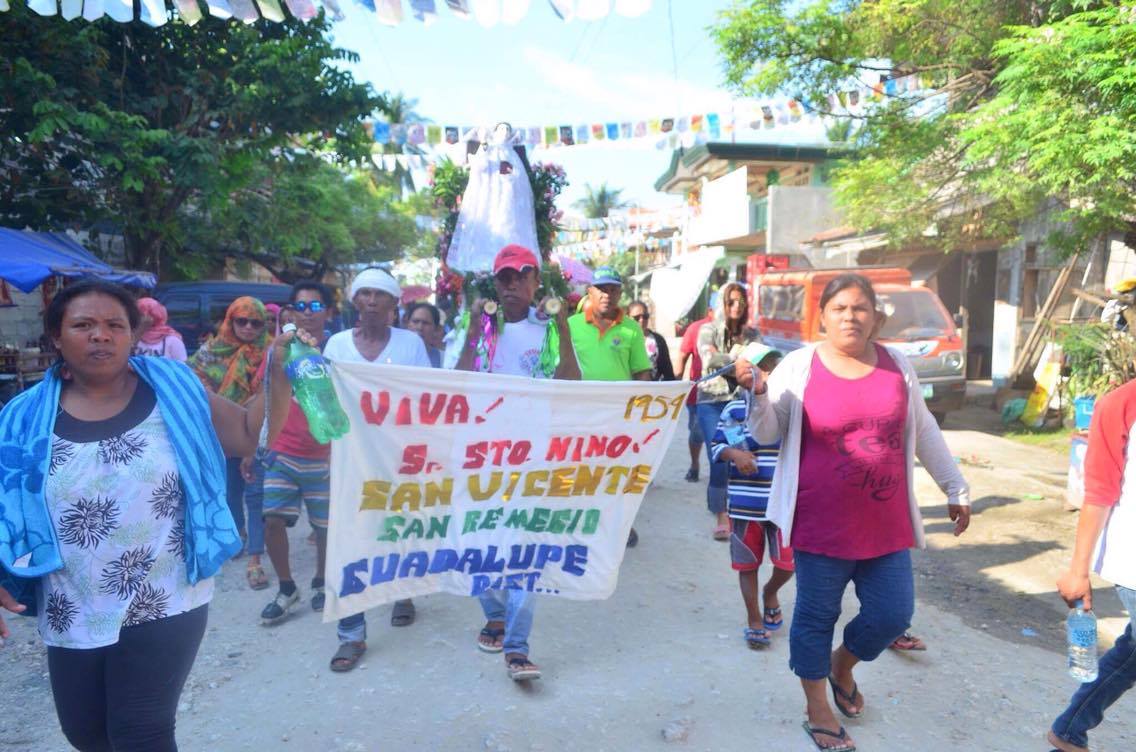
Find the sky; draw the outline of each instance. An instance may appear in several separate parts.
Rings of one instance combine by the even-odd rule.
[[[340,2],[347,18],[333,27],[334,43],[359,54],[359,63],[345,65],[358,79],[368,81],[379,91],[399,92],[418,100],[417,113],[438,125],[490,125],[503,120],[518,126],[622,122],[710,112],[728,113],[735,98],[724,86],[721,62],[708,30],[720,9],[730,6],[728,0],[653,0],[649,12],[635,19],[612,14],[597,22],[561,21],[544,0],[533,0],[526,16],[514,26],[500,25],[487,29],[474,21],[457,18],[438,0],[439,18],[429,28],[412,18],[407,8],[405,20],[397,26],[383,26],[371,12],[349,0]],[[556,161],[565,168],[569,183],[558,205],[567,209],[583,194],[585,184],[623,189],[623,198],[648,208],[672,205],[681,199],[654,192],[653,183],[668,168],[672,151],[657,149],[653,138],[538,150],[530,155],[532,161]],[[760,132],[764,141],[814,143],[821,137],[816,127],[793,127]]]

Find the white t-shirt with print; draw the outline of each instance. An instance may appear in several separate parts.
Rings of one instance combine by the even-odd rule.
[[[529,316],[524,320],[513,323],[506,322],[497,340],[496,347],[490,369],[492,373],[541,378],[545,377],[537,368],[545,338],[548,324],[535,318],[531,310]]]
[[[432,366],[423,340],[416,334],[407,330],[391,327],[389,331],[390,335],[386,346],[375,360],[366,359],[359,351],[354,343],[352,330],[345,330],[334,335],[328,339],[323,352],[325,358],[334,361],[417,366],[429,368]]]
[[[144,419],[119,433],[96,440],[72,440],[54,436],[45,496],[59,542],[64,568],[43,576],[39,607],[39,629],[46,646],[87,650],[117,643],[121,629],[187,612],[209,602],[213,593],[213,578],[188,585],[185,561],[185,500],[175,456],[161,412],[141,382],[126,412],[135,414],[141,404],[153,405]]]

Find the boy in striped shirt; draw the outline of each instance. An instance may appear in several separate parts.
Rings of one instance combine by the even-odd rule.
[[[731,522],[730,550],[732,566],[739,574],[739,583],[746,609],[748,624],[744,631],[745,642],[753,650],[770,645],[770,632],[780,629],[783,620],[777,591],[794,575],[793,552],[782,541],[780,532],[766,517],[768,497],[781,445],[760,446],[746,428],[751,399],[749,393],[743,390],[740,397],[728,403],[723,409],[711,446],[712,461],[729,463],[727,494],[727,512]],[[751,344],[744,355],[767,375],[780,362],[781,353],[765,345]],[[762,610],[758,605],[758,570],[768,545],[772,574],[762,591]]]

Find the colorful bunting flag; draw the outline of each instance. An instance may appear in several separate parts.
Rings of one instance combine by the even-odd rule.
[[[681,117],[676,120],[675,129],[680,133],[686,132],[689,128],[689,120],[685,117]]]
[[[715,113],[708,113],[706,117],[710,138],[716,139],[720,137],[721,133],[719,115]]]
[[[391,142],[400,145],[404,145],[407,141],[407,133],[408,127],[404,124],[391,124]]]
[[[528,129],[528,134],[526,139],[526,143],[531,146],[535,146],[541,144],[542,134],[540,127],[533,126]]]
[[[559,140],[562,145],[570,146],[574,144],[573,129],[571,125],[565,125],[559,127]]]
[[[464,20],[469,20],[471,13],[468,0],[445,0],[446,4],[453,13]]]
[[[702,130],[703,119],[703,115],[692,115],[690,119],[690,130],[696,133]]]
[[[661,132],[661,123],[659,119],[652,119],[647,122],[647,128],[649,134],[653,135],[657,134]]]
[[[258,6],[262,16],[267,20],[279,23],[285,21],[285,15],[282,8],[277,0],[256,0]]]
[[[629,122],[625,122],[620,124],[620,132],[621,138],[628,139],[632,138],[632,124]]]
[[[311,20],[319,13],[312,0],[285,0],[286,5],[293,16],[304,21]]]
[[[850,106],[855,107],[859,105],[859,92],[854,90],[847,94],[847,101]],[[841,104],[843,105],[845,101],[845,92],[840,93]]]
[[[442,142],[442,126],[436,125],[428,125],[426,131],[426,142],[434,146]]]
[[[664,118],[661,122],[661,132],[668,133],[673,130],[675,122],[673,118]]]
[[[592,124],[592,139],[597,141],[604,140],[606,136],[605,128],[604,128],[603,124]]]
[[[589,142],[590,128],[586,125],[578,125],[576,131],[575,140],[577,144],[583,144]]]
[[[379,22],[386,25],[396,26],[402,22],[403,18],[403,13],[401,0],[358,0],[375,12]]]
[[[557,143],[558,139],[558,128],[555,126],[546,126],[544,129],[544,138],[543,143],[546,145],[552,145]]]
[[[438,19],[435,0],[409,0],[410,8],[415,19],[421,22],[427,27],[433,24]]]
[[[381,122],[374,122],[374,140],[379,143],[384,144],[389,143],[391,139],[391,126],[389,123]]]
[[[647,123],[644,121],[639,121],[635,123],[634,130],[634,137],[639,138],[645,137],[647,134]]]
[[[233,17],[243,21],[255,21],[259,19],[259,15],[252,0],[227,0],[231,9]]]
[[[416,123],[410,125],[407,130],[407,142],[412,145],[419,145],[425,142],[425,127],[421,124]]]
[[[609,140],[615,140],[619,138],[619,125],[616,123],[609,123],[605,125],[606,135]]]

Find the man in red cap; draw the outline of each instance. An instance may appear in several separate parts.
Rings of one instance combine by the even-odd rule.
[[[545,313],[548,299],[541,301],[539,308],[533,308],[532,304],[540,286],[539,263],[533,251],[518,245],[507,245],[497,255],[493,266],[496,297],[503,313],[504,325],[497,334],[492,360],[474,365],[477,352],[486,350],[479,336],[468,336],[456,368],[545,379],[541,364],[548,323]],[[487,590],[479,596],[487,623],[478,636],[478,649],[490,653],[504,652],[508,674],[516,681],[536,679],[541,676],[540,669],[529,660],[528,636],[531,630],[535,602],[532,594],[523,590]],[[553,379],[580,380],[580,372],[567,323],[569,307],[560,300],[560,309],[555,314],[555,325],[559,333],[558,360]],[[471,321],[479,321],[486,301],[476,299],[471,306]]]

